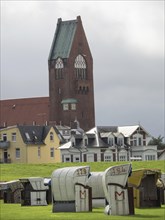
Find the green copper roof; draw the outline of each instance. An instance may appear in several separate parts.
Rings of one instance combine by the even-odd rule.
[[[57,26],[53,41],[49,56],[49,60],[55,59],[59,57],[64,58],[68,58],[71,48],[75,32],[77,24],[77,20],[61,21],[63,20],[59,19],[58,20]]]
[[[77,103],[77,99],[69,98],[67,99],[63,99],[61,102],[61,104],[76,103]]]

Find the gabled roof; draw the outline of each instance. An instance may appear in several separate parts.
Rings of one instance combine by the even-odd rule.
[[[55,132],[60,140],[60,143],[65,143],[65,140],[58,129],[57,130],[57,126],[53,126],[49,125],[50,126],[44,126],[43,139],[44,141],[51,128],[53,128]]]
[[[25,144],[44,144],[45,139],[49,132],[52,126],[18,126],[18,128],[22,137],[23,140]],[[60,143],[64,143],[65,141],[61,134],[60,133],[55,126],[53,128],[58,136],[59,140],[60,138]]]
[[[117,126],[97,126],[93,128],[86,132],[87,134],[96,133],[100,133],[113,132],[117,132]]]
[[[72,129],[68,126],[64,125],[56,125],[54,126],[58,129],[56,130],[69,130]]]
[[[72,146],[72,142],[70,141],[64,144],[59,147],[60,150],[66,149],[70,149]]]
[[[22,137],[23,140],[25,144],[44,144],[43,140],[44,126],[18,126],[18,128]]]
[[[62,144],[66,142],[64,138],[61,134],[59,130],[58,130],[56,126],[53,126],[54,129],[57,135],[60,140],[60,144]]]
[[[114,133],[112,132],[101,132],[100,134],[101,138],[108,138],[110,136],[114,136]]]
[[[77,20],[73,20],[63,21],[62,20],[60,17],[58,20],[56,29],[53,41],[50,52],[48,60],[50,60],[55,59],[59,57],[64,58],[68,58],[70,53],[71,48],[75,33],[77,25]]]
[[[95,140],[94,138],[91,145],[88,146],[91,147],[100,147],[98,148],[103,147],[109,147],[109,145],[102,140],[99,136],[96,136]]]
[[[136,131],[140,130],[140,129],[144,131],[148,136],[149,134],[144,128],[143,129],[141,125],[135,125],[133,126],[119,126],[118,128],[118,132],[122,133],[125,137],[129,137],[130,136]]]

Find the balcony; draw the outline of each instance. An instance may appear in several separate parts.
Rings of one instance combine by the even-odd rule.
[[[10,147],[10,142],[8,141],[0,141],[0,149],[6,149]]]

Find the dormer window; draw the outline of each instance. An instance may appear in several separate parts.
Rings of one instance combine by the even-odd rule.
[[[16,133],[14,133],[16,132],[12,133],[12,141],[15,142],[16,142]]]
[[[75,148],[76,143],[75,138],[73,135],[70,140],[73,148],[74,146]]]
[[[28,132],[26,132],[25,135],[27,139],[27,141],[31,141],[31,140],[30,136]]]
[[[64,66],[63,62],[61,58],[59,58],[56,60],[55,67],[55,78],[56,80],[64,78],[63,77],[63,70]]]
[[[88,138],[84,138],[84,146],[87,146],[88,144]]]
[[[76,142],[75,139],[72,139],[71,143],[72,141],[72,147],[75,147],[76,146]]]
[[[137,135],[134,135],[132,139],[131,144],[133,144],[133,146],[142,146],[143,144],[143,135],[139,134],[135,134]]]
[[[86,71],[86,62],[83,56],[79,54],[76,58],[75,61],[74,65],[75,69],[75,75],[76,79],[85,79],[87,78]]]
[[[115,138],[111,137],[109,138],[109,142],[108,142],[110,146],[113,146],[114,144],[114,139]]]
[[[62,107],[63,105],[63,109],[64,111],[71,110],[76,110],[77,106],[77,100],[72,98],[67,98],[69,99],[64,99],[61,101]]]
[[[121,137],[119,137],[117,142],[119,146],[123,146],[123,138]]]

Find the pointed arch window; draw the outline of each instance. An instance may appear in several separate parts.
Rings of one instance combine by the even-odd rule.
[[[85,79],[87,78],[86,69],[86,62],[83,56],[79,54],[76,58],[75,61],[74,65],[75,69],[75,73],[76,79]]]
[[[64,66],[63,61],[61,58],[59,58],[56,60],[55,67],[55,79],[58,79],[56,80],[61,79],[63,78],[63,70]]]

